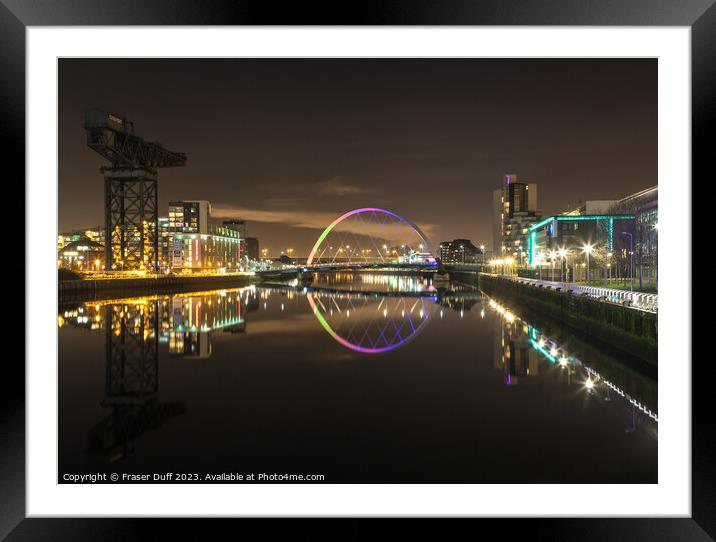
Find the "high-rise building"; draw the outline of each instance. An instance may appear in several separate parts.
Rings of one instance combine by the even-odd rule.
[[[170,256],[173,244],[173,232],[170,232],[169,225],[169,217],[158,217],[158,239],[159,261],[159,269],[164,270],[171,267],[171,263]]]
[[[537,183],[526,183],[518,181],[517,175],[508,174],[504,176],[498,205],[498,191],[493,192],[493,210],[494,214],[493,243],[497,241],[497,230],[499,225],[499,245],[493,248],[495,255],[502,257],[513,257],[518,264],[522,265],[526,263],[527,251],[527,236],[529,228],[532,224],[538,221],[541,216],[538,207]]]
[[[160,234],[160,261],[164,270],[214,271],[221,270],[233,271],[241,269],[241,234],[236,228],[227,226],[216,226],[210,222],[211,208],[210,202],[203,200],[181,201],[169,202],[168,218],[159,220]]]
[[[200,200],[195,201],[177,201],[169,203],[168,224],[169,231],[175,233],[190,233],[207,234],[209,227],[209,221],[211,210],[211,206],[208,201]]]

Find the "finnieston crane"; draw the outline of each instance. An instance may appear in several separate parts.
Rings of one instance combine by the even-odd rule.
[[[122,116],[96,109],[85,111],[85,127],[88,146],[110,162],[111,166],[102,166],[99,171],[104,174],[105,188],[105,267],[106,271],[144,269],[157,272],[159,263],[158,246],[158,168],[185,166],[187,158],[184,153],[170,151],[157,142],[148,142],[134,134],[134,124]]]

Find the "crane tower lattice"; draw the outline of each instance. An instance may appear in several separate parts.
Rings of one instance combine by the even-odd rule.
[[[101,166],[105,184],[105,267],[107,271],[144,269],[158,271],[158,168],[185,166],[186,154],[170,151],[157,142],[148,142],[135,135],[133,123],[118,115],[99,110],[87,110],[85,114],[85,127],[89,147],[110,162],[110,166]]]

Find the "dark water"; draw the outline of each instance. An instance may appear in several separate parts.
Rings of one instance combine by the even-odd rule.
[[[202,483],[207,473],[321,474],[328,483],[442,482],[447,483],[657,483],[656,381],[632,369],[612,353],[608,354],[558,329],[521,320],[517,308],[502,307],[468,287],[455,285],[438,290],[417,277],[337,274],[318,277],[312,285],[254,287],[59,307],[59,482],[65,473],[195,473]]]

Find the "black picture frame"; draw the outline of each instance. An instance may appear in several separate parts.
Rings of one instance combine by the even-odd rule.
[[[592,0],[489,0],[480,2],[468,0],[389,0],[378,2],[291,3],[279,6],[272,2],[216,0],[210,3],[199,0],[0,0],[0,131],[3,135],[2,157],[24,157],[25,135],[25,31],[28,26],[137,25],[488,25],[690,26],[692,43],[692,178],[706,180],[714,173],[707,168],[715,154],[709,136],[715,129],[716,103],[716,5],[713,0],[623,0],[617,3]],[[510,534],[542,539],[627,540],[716,540],[716,470],[710,443],[715,441],[708,400],[711,393],[710,358],[692,364],[692,517],[687,519],[663,518],[605,519],[541,519],[511,520]],[[144,539],[159,531],[166,537],[167,522],[154,520],[96,519],[25,519],[25,367],[10,355],[5,358],[0,416],[0,536],[12,540],[63,540]],[[383,527],[372,521],[352,522],[330,523],[328,528],[342,539]],[[5,187],[25,176],[25,160],[3,160]],[[184,521],[180,525],[184,535],[207,535],[205,520]],[[315,525],[302,521],[290,521],[289,526],[296,533],[314,533]],[[418,526],[425,535],[434,527],[441,538],[445,536],[445,526]],[[502,520],[483,520],[502,529]],[[673,362],[689,363],[690,351],[686,349],[685,358]],[[691,217],[684,217],[684,226],[691,228]]]

